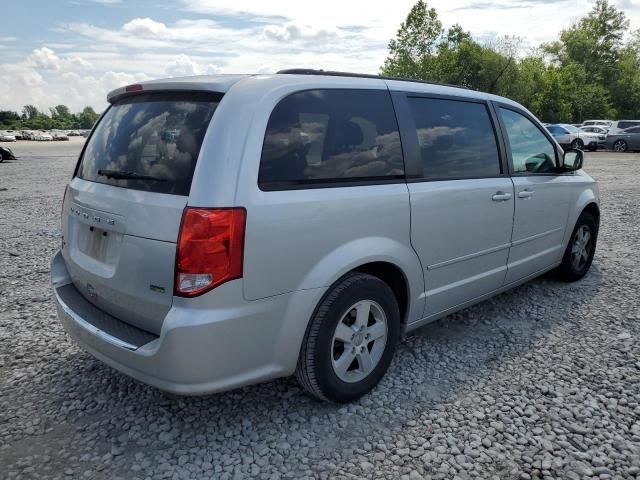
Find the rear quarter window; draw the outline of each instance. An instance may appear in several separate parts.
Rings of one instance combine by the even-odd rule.
[[[85,180],[131,189],[188,196],[195,167],[205,133],[215,110],[223,95],[209,92],[157,92],[137,95],[120,100],[110,107],[100,121],[89,139],[79,164],[77,176]]]
[[[268,190],[364,181],[404,179],[404,167],[399,132],[389,92],[380,90],[318,89],[295,93],[281,100],[273,110],[268,123],[262,150],[258,182],[261,189]]]

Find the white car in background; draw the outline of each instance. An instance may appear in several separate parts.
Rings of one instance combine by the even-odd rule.
[[[606,134],[600,133],[588,132],[582,129],[569,124],[553,124],[545,126],[563,148],[586,149],[593,151],[601,148],[606,138]]]
[[[14,142],[16,141],[16,137],[14,135],[7,133],[9,132],[0,131],[0,141],[5,142]]]
[[[52,139],[55,141],[68,141],[69,139],[68,135],[64,132],[57,131],[55,132],[51,132]]]
[[[49,134],[45,132],[35,132],[34,137],[33,135],[33,140],[40,141],[52,141],[53,139],[52,135]]]
[[[602,127],[608,129],[613,125],[614,121],[610,120],[587,120],[583,122],[582,127],[593,126],[597,126]]]

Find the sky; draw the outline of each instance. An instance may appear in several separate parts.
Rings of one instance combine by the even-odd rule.
[[[43,110],[58,104],[66,104],[75,112],[89,105],[100,111],[106,107],[106,94],[114,88],[143,80],[175,76],[227,73],[271,73],[284,68],[319,68],[377,74],[387,55],[387,46],[416,0],[324,0],[317,2],[294,0],[90,0],[22,0],[5,3],[0,28],[0,108],[21,111],[23,105],[32,104]],[[436,9],[445,27],[458,23],[480,41],[488,41],[497,36],[514,35],[522,38],[522,48],[526,49],[557,38],[558,33],[590,10],[593,0],[433,0],[426,3]],[[610,0],[631,19],[632,29],[640,28],[640,0]]]

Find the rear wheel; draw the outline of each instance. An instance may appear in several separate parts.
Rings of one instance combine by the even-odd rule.
[[[585,211],[580,216],[573,231],[561,264],[558,268],[559,277],[566,281],[576,281],[585,276],[591,265],[595,252],[598,230],[598,226],[592,214]]]
[[[618,140],[614,142],[613,146],[613,150],[617,152],[626,152],[628,148],[626,141],[622,140]]]
[[[570,146],[574,149],[581,149],[584,147],[584,143],[583,142],[580,138],[577,138],[573,140]]]
[[[319,399],[340,403],[350,402],[369,392],[383,377],[392,359],[400,332],[400,320],[398,304],[394,294],[388,285],[375,276],[356,272],[344,277],[328,292],[318,306],[305,335],[295,374],[302,386],[312,395]]]

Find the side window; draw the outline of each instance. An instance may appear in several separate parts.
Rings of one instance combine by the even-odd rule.
[[[633,127],[635,128],[630,128],[626,130],[626,133],[632,133],[637,134],[635,133],[640,133],[640,127]]]
[[[296,185],[371,180],[404,179],[404,167],[399,132],[389,92],[380,90],[319,89],[295,93],[280,101],[270,116],[264,141],[259,171],[258,185],[263,189],[280,188]]]
[[[429,179],[450,179],[472,177],[487,177],[501,175],[500,160],[494,131],[487,108],[484,104],[464,101],[411,97],[407,99],[414,117],[422,161],[423,177]]]
[[[505,125],[512,158],[512,165],[514,173],[549,173],[555,171],[556,165],[556,156],[554,146],[535,125],[526,117],[512,110],[500,108],[500,114]]]

